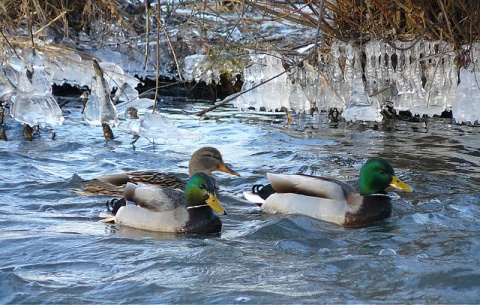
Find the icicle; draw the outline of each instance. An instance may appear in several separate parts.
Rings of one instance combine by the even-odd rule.
[[[473,124],[480,121],[480,91],[479,87],[480,79],[480,73],[472,71],[474,69],[472,64],[468,69],[462,68],[460,70],[460,82],[456,91],[456,100],[452,107],[453,117],[457,123],[468,123]]]
[[[43,64],[43,59],[37,54],[32,54],[30,50],[25,49],[23,52],[24,66],[18,75],[17,86],[17,94],[12,98],[13,104],[11,110],[11,115],[18,121],[31,126],[38,125],[45,127],[47,124],[51,126],[61,125],[64,120],[61,110],[51,92],[51,80],[53,76],[50,71],[46,71]],[[31,74],[31,80],[28,78]]]
[[[361,76],[356,76],[353,82],[352,92],[350,101],[347,107],[343,112],[342,115],[347,121],[355,121],[359,120],[366,121],[374,121],[381,122],[383,118],[379,111],[372,106],[366,93],[365,94],[364,85]]]
[[[93,63],[96,74],[95,78],[92,83],[91,94],[86,104],[83,115],[84,120],[91,125],[98,126],[106,124],[109,125],[118,123],[118,115],[114,105],[110,97],[110,88],[107,82],[103,76],[103,72],[96,60],[94,60]]]

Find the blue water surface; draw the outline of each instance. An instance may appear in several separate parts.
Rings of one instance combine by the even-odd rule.
[[[424,122],[394,121],[377,126],[329,122],[325,114],[295,116],[293,124],[287,125],[284,113],[257,113],[221,108],[201,118],[182,112],[203,109],[209,105],[183,101],[166,105],[160,110],[180,127],[199,133],[197,138],[169,138],[153,143],[142,137],[132,148],[132,135],[113,128],[116,139],[105,141],[101,128],[88,127],[82,120],[80,107],[69,104],[64,108],[65,124],[55,128],[56,137],[53,141],[46,129],[32,141],[25,141],[19,124],[12,121],[7,122],[9,142],[0,142],[0,219],[2,230],[0,237],[0,304],[60,304],[99,303],[103,304],[202,303],[226,304],[337,303],[347,304],[396,303],[478,303],[480,299],[480,177],[479,128],[454,125],[448,119],[434,118]],[[222,216],[223,230],[220,235],[180,235],[145,231],[101,223],[98,216],[105,209],[106,196],[80,196],[71,190],[81,186],[81,180],[109,173],[139,170],[156,170],[187,175],[189,154],[205,145],[215,146],[223,153],[224,160],[240,173],[240,178],[217,172],[216,176],[221,188],[220,199],[230,214]],[[257,207],[243,199],[242,193],[254,184],[266,182],[266,172],[299,173],[327,176],[353,182],[366,159],[375,155],[391,160],[399,177],[415,188],[415,193],[392,193],[394,209],[392,218],[384,223],[359,229],[349,229],[306,217],[262,214]]]

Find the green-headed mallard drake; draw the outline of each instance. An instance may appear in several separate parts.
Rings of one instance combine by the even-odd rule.
[[[129,182],[139,184],[151,185],[159,187],[175,188],[182,190],[185,188],[186,182],[180,179],[175,175],[166,173],[151,171],[140,171],[134,172],[111,174],[102,176],[95,179],[85,181],[86,185],[78,194],[99,194],[117,196],[122,196],[124,187]],[[236,176],[240,176],[237,172],[224,163],[221,153],[215,147],[202,147],[193,153],[189,162],[189,177],[198,172],[202,172],[212,177],[215,185],[215,181],[212,175],[212,171],[221,171]]]
[[[304,215],[349,227],[359,227],[390,218],[392,209],[391,200],[385,189],[390,186],[409,192],[414,190],[395,176],[393,168],[389,162],[380,158],[368,159],[361,169],[359,180],[359,192],[346,183],[332,179],[305,175],[267,174],[270,184],[259,190],[258,186],[254,186],[251,193],[244,192],[245,198],[261,206],[262,210],[269,213],[292,214]]]
[[[132,183],[127,183],[124,192],[124,197],[128,204],[119,208],[115,215],[101,215],[104,222],[114,222],[118,224],[140,229],[155,231],[181,233],[217,233],[221,231],[222,223],[217,214],[224,215],[226,212],[219,202],[216,196],[213,181],[210,176],[204,173],[196,173],[190,177],[186,185],[184,192],[179,190],[166,188],[161,188],[149,186],[138,186]]]

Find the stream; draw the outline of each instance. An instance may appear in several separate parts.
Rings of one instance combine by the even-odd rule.
[[[10,121],[7,133],[9,140],[0,142],[0,220],[2,228],[0,254],[0,304],[69,304],[90,303],[99,304],[206,303],[223,304],[340,303],[344,304],[381,303],[478,303],[480,294],[480,160],[478,127],[451,124],[450,119],[436,118],[418,122],[394,121],[375,126],[352,123],[331,123],[325,114],[295,115],[292,124],[287,125],[284,113],[244,112],[228,107],[209,112],[201,119],[188,113],[210,107],[206,103],[164,98],[159,110],[181,128],[190,130],[197,135],[192,138],[168,138],[154,143],[142,137],[132,146],[132,135],[113,128],[115,140],[105,140],[101,128],[90,127],[83,121],[79,104],[69,103],[63,109],[65,124],[56,127],[54,141],[45,130],[31,142],[24,139],[20,124]],[[206,145],[218,148],[225,162],[240,173],[241,178],[215,172],[220,188],[220,200],[229,213],[222,217],[223,227],[221,235],[181,234],[150,232],[99,222],[99,214],[106,211],[107,196],[80,196],[71,190],[81,187],[81,180],[109,173],[143,170],[155,170],[187,176],[189,156],[197,149]],[[363,228],[350,229],[302,216],[266,215],[243,198],[242,192],[250,190],[253,184],[266,183],[266,172],[295,173],[332,177],[354,183],[364,162],[375,155],[390,160],[398,177],[416,189],[412,194],[392,191],[393,215],[387,222]]]

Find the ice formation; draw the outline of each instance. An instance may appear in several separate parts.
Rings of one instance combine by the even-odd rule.
[[[16,92],[16,85],[18,78],[18,72],[9,65],[6,64],[0,67],[0,101],[11,102],[12,98]]]
[[[96,74],[92,81],[91,92],[83,113],[84,120],[91,125],[96,126],[100,126],[104,124],[111,125],[116,125],[118,122],[118,114],[110,96],[111,90],[109,84],[105,78],[104,73],[95,59],[93,64]]]
[[[198,133],[188,130],[179,128],[167,117],[158,113],[145,113],[140,119],[129,119],[120,123],[119,128],[129,133],[152,140],[173,140],[199,137]]]
[[[241,74],[240,72],[235,70],[236,65],[231,61],[236,57],[226,54],[221,54],[215,57],[198,54],[186,56],[183,61],[182,78],[187,81],[192,82],[205,82],[207,85],[213,83],[221,83],[221,74],[225,73],[233,75]]]
[[[156,63],[159,63],[158,71],[161,76],[173,78],[179,76],[171,71],[176,71],[175,59],[169,45],[165,40],[157,44],[155,40],[148,43],[136,41],[132,39],[132,41],[125,42],[118,44],[112,44],[104,46],[101,49],[89,51],[88,53],[104,62],[112,62],[121,67],[125,74],[130,75],[137,75],[140,77],[150,77],[155,76],[157,72]],[[178,53],[184,53],[188,48],[185,42],[181,42],[171,41],[172,45]],[[156,59],[157,53],[160,60]]]
[[[141,111],[144,111],[154,106],[155,102],[153,99],[141,98],[136,98],[130,99],[115,105],[116,109],[119,114],[124,114],[127,109],[131,107],[133,107]],[[124,116],[127,117],[127,115]]]
[[[381,122],[383,117],[379,112],[377,107],[372,106],[368,96],[365,92],[363,82],[360,75],[354,78],[352,91],[349,104],[343,112],[342,115],[346,121],[350,121],[354,122],[358,120],[370,121],[374,121]]]
[[[262,106],[269,110],[279,109],[282,107],[286,107],[290,108],[290,100],[297,106],[296,110],[300,111],[304,110],[304,106],[308,102],[305,97],[303,90],[299,85],[292,86],[291,82],[288,78],[283,67],[281,57],[278,53],[271,53],[269,54],[252,52],[250,56],[252,61],[250,65],[244,68],[244,82],[242,89],[245,93],[236,98],[234,102],[235,106],[241,109],[246,109],[253,108],[258,111]]]
[[[28,50],[24,49],[22,54],[23,58],[18,58],[17,65],[21,67],[15,84],[11,88],[15,87],[16,91],[12,95],[10,102],[12,103],[11,110],[11,115],[18,121],[31,126],[38,125],[44,127],[47,125],[53,126],[62,124],[64,120],[61,110],[52,94],[51,80],[53,75],[44,65],[43,57]]]
[[[122,68],[112,62],[104,62],[98,63],[105,74],[102,83],[96,80],[91,58],[85,55],[89,59],[86,60],[74,51],[67,48],[61,48],[44,44],[39,44],[39,48],[34,52],[28,48],[12,50],[6,49],[0,49],[0,56],[3,62],[0,71],[0,98],[12,105],[10,113],[17,121],[30,125],[51,126],[62,124],[64,120],[61,110],[52,94],[52,84],[60,85],[66,83],[79,86],[87,86],[92,88],[92,94],[84,115],[87,121],[95,126],[105,122],[110,124],[117,122],[115,106],[108,103],[99,103],[103,99],[109,96],[112,88],[119,88],[117,100],[128,100],[138,97],[138,92],[134,89],[140,81],[136,78],[126,75]]]
[[[474,70],[472,66],[467,69],[464,68],[460,69],[460,75],[461,81],[456,90],[455,100],[452,107],[455,119],[457,123],[468,123],[472,124],[477,121],[480,122],[480,90],[479,86],[480,82],[480,73]]]
[[[323,110],[335,108],[343,112],[343,117],[348,121],[362,120],[367,121],[382,121],[380,112],[386,104],[393,105],[397,111],[409,111],[413,114],[431,116],[440,114],[446,110],[452,110],[453,116],[458,123],[465,122],[474,123],[480,116],[480,110],[473,106],[478,99],[476,95],[480,82],[473,84],[470,79],[478,74],[462,72],[458,78],[458,67],[455,61],[457,54],[452,45],[442,41],[395,42],[391,44],[372,40],[363,45],[355,45],[339,41],[332,42],[330,55],[320,54],[315,68],[306,65],[304,70],[293,69],[274,80],[252,90],[253,87],[270,78],[285,72],[279,55],[274,53],[266,54],[251,53],[252,64],[244,69],[243,94],[234,99],[234,105],[241,109],[253,108],[257,110],[263,107],[269,110],[285,107],[294,109],[298,112],[308,110],[310,106]],[[475,65],[468,70],[479,70],[480,44],[463,47],[465,51],[469,50]],[[470,87],[468,95],[472,101],[469,111],[460,111],[462,103],[458,101],[464,86]],[[462,77],[467,84],[462,85]],[[457,92],[457,83],[461,91]]]
[[[257,51],[250,53],[250,64],[243,69],[244,82],[242,92],[233,102],[239,109],[274,110],[284,107],[301,113],[314,108],[325,111],[334,108],[340,110],[346,121],[381,121],[381,108],[392,104],[397,111],[409,111],[413,114],[432,116],[451,109],[456,122],[473,124],[479,121],[477,72],[479,68],[480,44],[464,46],[463,51],[470,54],[472,66],[459,72],[455,58],[458,54],[452,45],[442,41],[421,41],[385,43],[373,40],[361,45],[337,41],[332,42],[329,54],[321,52],[315,62],[306,63],[301,67],[294,66],[285,71],[282,55],[271,51],[261,53]],[[4,50],[2,54],[3,64],[0,77],[0,93],[4,100],[19,101],[13,108],[12,112],[19,121],[31,124],[60,124],[63,119],[47,85],[68,83],[80,86],[92,86],[93,95],[85,113],[86,120],[91,124],[112,123],[116,122],[114,107],[109,103],[101,103],[93,107],[95,100],[107,95],[107,89],[119,88],[113,102],[132,102],[139,98],[135,88],[139,81],[129,75],[151,76],[156,74],[155,66],[156,44],[135,43],[129,44],[112,45],[102,50],[91,50],[89,56],[67,49],[63,51],[57,48],[51,54],[47,45],[33,58],[43,59],[41,63],[36,63],[38,72],[33,74],[32,84],[27,77],[26,59]],[[213,60],[206,55],[197,54],[178,59],[178,66],[185,81],[218,82],[224,70],[236,74],[233,62],[226,60]],[[179,77],[170,73],[177,68],[171,50],[162,43],[158,53],[161,58],[159,71],[162,76]],[[91,81],[95,74],[91,64],[92,56],[103,59],[99,64],[104,72],[103,90],[98,83]],[[43,99],[30,99],[28,103],[23,99],[35,92],[35,96],[46,95]],[[176,49],[185,49],[184,42],[174,41]],[[109,118],[99,118],[108,113],[113,115]],[[299,60],[301,54],[292,60]],[[132,105],[124,104],[125,108]]]

